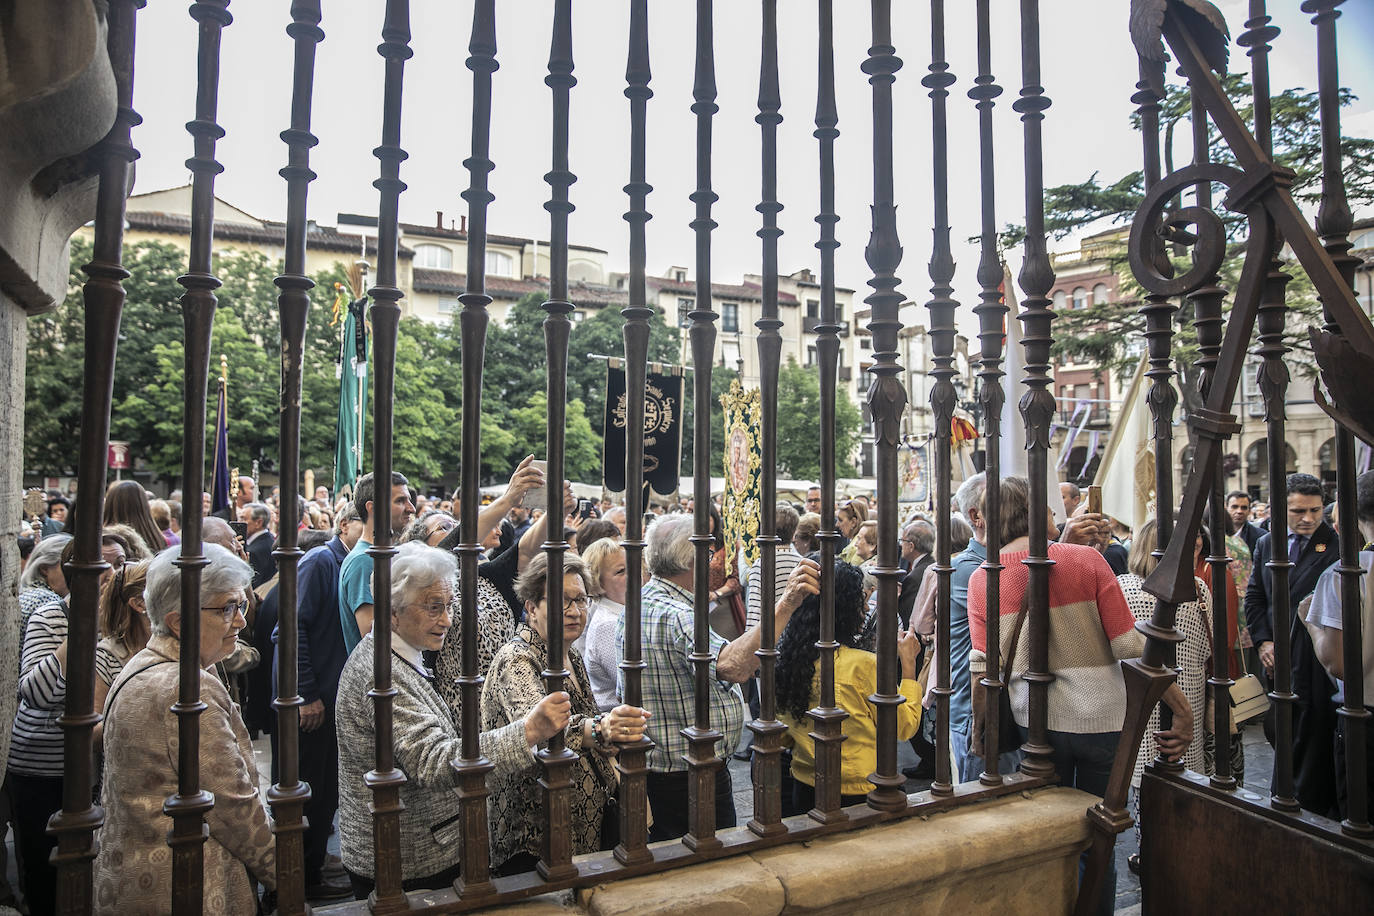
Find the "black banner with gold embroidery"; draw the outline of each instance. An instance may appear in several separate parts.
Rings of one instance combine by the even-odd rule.
[[[682,401],[684,384],[682,375],[650,373],[646,376],[644,442],[644,476],[652,491],[664,497],[678,490],[682,428]],[[607,391],[604,422],[603,483],[607,490],[620,493],[626,489],[626,375],[618,359],[608,362]]]

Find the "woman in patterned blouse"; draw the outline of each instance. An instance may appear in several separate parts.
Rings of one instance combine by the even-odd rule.
[[[577,556],[565,555],[563,563],[563,622],[564,656],[560,667],[572,674],[565,684],[572,702],[572,715],[563,733],[568,748],[580,755],[570,774],[570,837],[573,855],[602,849],[603,819],[609,799],[614,798],[617,778],[610,760],[617,742],[637,742],[642,736],[650,713],[638,707],[623,705],[599,715],[582,657],[570,644],[585,628],[590,577],[586,564]],[[546,584],[548,567],[546,554],[535,557],[516,582],[516,593],[524,604],[525,616],[513,639],[494,658],[482,696],[482,727],[485,732],[521,718],[546,694],[540,674],[548,665]],[[534,762],[514,774],[490,776],[491,861],[497,874],[512,874],[532,869],[538,858],[546,814],[541,809],[540,764]]]

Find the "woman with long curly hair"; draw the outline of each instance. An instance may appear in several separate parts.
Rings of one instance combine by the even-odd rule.
[[[862,570],[841,561],[835,567],[835,640],[840,646],[835,652],[835,704],[849,713],[843,724],[841,804],[862,804],[870,787],[867,776],[876,769],[876,709],[867,698],[876,692],[876,655],[855,647],[865,615]],[[815,807],[815,747],[809,733],[815,725],[806,712],[819,705],[820,685],[817,642],[820,634],[820,597],[808,595],[790,619],[779,640],[775,680],[779,721],[788,726],[792,749],[792,774],[795,779],[789,814],[800,814]],[[897,740],[908,741],[919,729],[921,689],[916,679],[915,661],[919,642],[913,632],[901,631],[896,644],[902,676],[898,691],[907,700],[897,708]]]

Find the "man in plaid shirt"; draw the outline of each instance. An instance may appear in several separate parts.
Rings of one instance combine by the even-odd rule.
[[[681,837],[688,831],[688,742],[682,731],[695,723],[694,676],[690,656],[693,650],[693,588],[695,548],[690,539],[694,527],[691,515],[663,516],[646,533],[646,560],[653,578],[641,591],[642,656],[646,666],[642,675],[643,707],[653,712],[646,733],[655,745],[648,755],[647,791],[654,820],[649,836],[650,842]],[[724,760],[735,750],[743,728],[745,705],[739,685],[755,673],[761,631],[756,625],[731,643],[711,631],[708,652],[713,657],[708,685],[711,727],[724,735],[715,752]],[[805,595],[819,592],[819,566],[804,560],[793,573],[775,612],[776,633],[780,634]],[[736,817],[729,771],[723,764],[717,772],[715,798],[717,828],[736,826]],[[624,618],[622,614],[616,633],[617,655],[624,661]],[[617,675],[619,695],[624,696],[623,671]]]

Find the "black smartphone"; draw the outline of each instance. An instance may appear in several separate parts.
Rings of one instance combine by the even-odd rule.
[[[246,523],[236,521],[232,521],[228,523],[234,532],[236,537],[242,541],[246,539],[247,534],[246,527]]]
[[[592,518],[595,503],[590,499],[583,498],[578,500],[578,517],[583,519]]]

